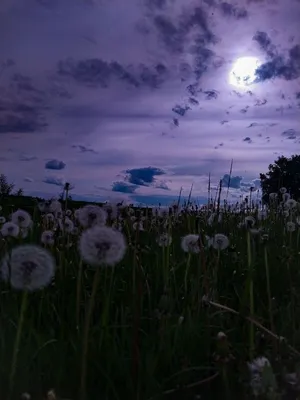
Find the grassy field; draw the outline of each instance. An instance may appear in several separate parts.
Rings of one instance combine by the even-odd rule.
[[[300,391],[300,204],[289,200],[283,203],[280,196],[268,210],[244,207],[222,208],[217,213],[212,210],[192,208],[151,211],[122,207],[83,208],[71,211],[58,204],[28,207],[3,205],[0,220],[1,291],[0,306],[0,400],[19,399],[29,393],[32,399],[110,400],[207,399],[251,399],[256,395],[268,399],[296,399]]]

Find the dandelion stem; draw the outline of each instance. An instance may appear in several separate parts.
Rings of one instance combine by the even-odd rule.
[[[86,386],[87,364],[88,347],[89,339],[89,332],[91,319],[93,312],[95,302],[95,298],[99,282],[100,276],[100,268],[97,268],[94,276],[93,283],[92,291],[85,320],[84,330],[83,343],[82,355],[81,372],[80,395],[80,400],[86,400]]]
[[[22,332],[23,325],[26,312],[28,296],[28,292],[26,289],[23,293],[21,307],[16,337],[13,352],[11,368],[9,382],[9,393],[7,399],[8,400],[10,400],[13,391],[15,372],[16,372],[17,360],[20,347],[20,343]]]

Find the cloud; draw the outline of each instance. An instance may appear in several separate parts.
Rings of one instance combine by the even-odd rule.
[[[260,45],[260,46],[266,53],[270,59],[270,60],[258,67],[255,73],[257,77],[256,82],[264,81],[276,78],[281,78],[288,81],[295,80],[300,77],[300,44],[295,45],[289,49],[287,58],[277,52],[275,46],[271,42],[268,36],[265,32],[257,32],[253,38],[253,40],[257,41]]]
[[[152,167],[148,166],[150,167],[139,168],[129,169],[125,171],[126,175],[126,180],[130,183],[135,185],[144,186],[148,186],[154,183],[155,181],[155,177],[158,176],[164,175],[165,173],[164,171],[158,168]]]
[[[252,143],[252,141],[250,137],[246,137],[242,140],[245,142]]]
[[[27,162],[37,160],[37,158],[38,157],[24,154],[21,154],[19,158],[19,161],[23,161]]]
[[[114,182],[112,186],[112,191],[117,192],[127,193],[130,194],[135,192],[138,187],[137,185],[131,185],[125,182],[120,182],[120,181],[118,182]]]
[[[61,178],[53,176],[48,176],[43,179],[43,182],[52,185],[54,185],[62,187],[64,186],[65,182],[63,178]]]
[[[287,139],[291,140],[298,139],[296,138],[300,137],[300,132],[295,130],[296,129],[288,129],[281,133],[281,135]]]
[[[24,180],[25,182],[32,183],[33,181],[33,179],[29,177],[25,177]]]
[[[227,2],[222,2],[219,7],[220,10],[224,16],[235,17],[233,18],[240,19],[244,19],[248,17],[248,13],[246,9],[241,7],[238,7],[234,5]]]
[[[241,182],[243,178],[242,176],[230,176],[229,174],[225,174],[222,179],[222,183],[224,187],[228,187],[236,189],[239,189],[241,186]]]
[[[10,133],[14,132],[23,133],[27,133],[34,132],[43,128],[48,125],[45,123],[37,120],[38,116],[34,113],[27,113],[27,115],[17,115],[9,112],[7,113],[1,114],[0,119],[0,133]]]
[[[80,145],[72,145],[72,149],[73,148],[81,150],[79,151],[83,153],[87,153],[90,152],[88,153],[98,154],[98,152],[92,149],[87,147],[88,146]]]
[[[62,161],[55,159],[53,159],[46,162],[45,167],[46,169],[55,170],[61,170],[65,168],[66,164]]]
[[[277,53],[276,48],[276,47],[272,42],[270,38],[266,32],[262,31],[257,31],[253,37],[253,40],[257,42],[262,50],[270,57],[275,57],[276,53]]]
[[[158,63],[150,68],[144,64],[140,64],[134,67],[126,67],[116,61],[108,62],[99,58],[95,58],[79,60],[69,59],[59,61],[57,69],[57,73],[62,76],[69,77],[78,83],[91,87],[98,87],[107,88],[115,81],[121,81],[137,88],[142,87],[158,88],[168,77],[168,69],[163,63]]]

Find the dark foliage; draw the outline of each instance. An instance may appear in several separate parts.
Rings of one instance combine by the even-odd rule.
[[[269,194],[273,192],[278,192],[281,187],[285,187],[291,195],[295,200],[300,200],[300,155],[292,155],[289,159],[283,156],[279,157],[274,163],[269,165],[268,172],[265,174],[261,173],[260,176],[263,198],[266,202]]]

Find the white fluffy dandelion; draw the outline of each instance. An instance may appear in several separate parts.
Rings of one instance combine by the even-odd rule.
[[[297,201],[293,199],[289,199],[284,203],[284,207],[287,209],[293,209],[297,207]]]
[[[181,246],[183,250],[183,251],[191,253],[198,253],[200,252],[199,239],[199,235],[193,234],[189,234],[185,236],[184,236],[181,241]]]
[[[277,199],[278,197],[278,193],[272,192],[274,193],[271,193],[269,194],[269,198],[272,202],[273,199],[273,201]]]
[[[1,232],[2,236],[7,237],[18,237],[20,230],[19,226],[14,223],[15,222],[6,222],[2,225],[1,230]]]
[[[126,242],[123,234],[115,229],[109,227],[97,225],[88,229],[82,233],[79,243],[79,250],[83,260],[93,266],[107,265],[112,266],[121,261],[125,254],[126,250]]]
[[[105,225],[107,217],[107,213],[100,207],[96,205],[87,205],[78,210],[77,217],[80,224],[83,228],[88,228],[97,225]]]
[[[41,237],[41,241],[43,244],[51,246],[54,245],[55,241],[54,236],[54,232],[50,230],[45,230],[47,231],[42,232]]]
[[[17,225],[21,228],[26,228],[30,227],[32,221],[31,216],[27,211],[20,209],[11,214],[11,221]]]
[[[229,245],[229,240],[227,236],[223,234],[218,233],[217,235],[216,233],[212,239],[212,247],[217,250],[222,250],[226,249]]]
[[[21,290],[25,290],[32,291],[40,289],[51,283],[55,273],[55,261],[50,252],[43,248],[35,245],[24,245],[13,248],[11,254],[6,254],[4,258],[2,259],[0,268],[2,280],[9,281],[13,288]]]
[[[72,232],[74,228],[74,224],[72,220],[68,218],[65,218],[65,219],[61,221],[60,226],[62,230],[66,233],[72,233]]]

